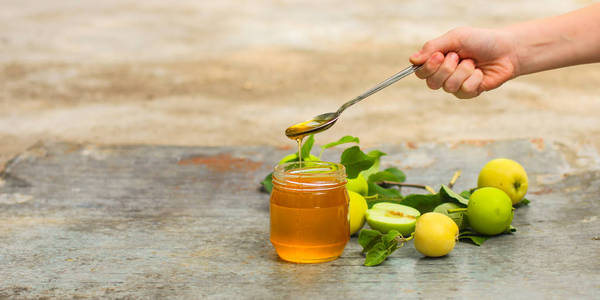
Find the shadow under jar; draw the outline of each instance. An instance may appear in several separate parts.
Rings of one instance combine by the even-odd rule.
[[[348,195],[346,189],[346,177],[344,165],[328,162],[292,162],[276,166],[273,175],[273,188],[270,200],[270,240],[279,255],[283,260],[299,263],[319,263],[333,260],[341,255],[349,239],[349,232]]]

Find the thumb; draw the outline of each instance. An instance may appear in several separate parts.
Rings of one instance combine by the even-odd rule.
[[[445,54],[452,51],[457,51],[460,45],[460,41],[455,31],[451,31],[439,37],[432,40],[428,41],[423,45],[422,49],[410,56],[409,61],[414,64],[419,65],[424,63],[436,52],[441,52]]]

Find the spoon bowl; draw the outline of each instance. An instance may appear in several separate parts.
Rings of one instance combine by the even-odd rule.
[[[291,139],[300,140],[304,137],[309,134],[320,132],[332,127],[344,110],[360,101],[377,92],[420,69],[422,65],[411,65],[367,91],[355,98],[343,104],[336,112],[332,112],[319,115],[309,120],[293,125],[286,129],[285,134]]]
[[[285,132],[286,136],[292,139],[301,139],[306,135],[323,131],[331,127],[338,119],[340,115],[336,112],[331,112],[323,114],[317,116],[312,119],[296,124],[287,128]]]

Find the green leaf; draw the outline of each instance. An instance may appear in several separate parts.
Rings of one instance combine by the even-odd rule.
[[[261,183],[266,192],[271,193],[273,187],[272,180],[272,172],[268,174]]]
[[[293,162],[298,161],[298,154],[296,153],[292,153],[294,154],[290,154],[281,159],[278,164],[281,164],[289,162]]]
[[[411,194],[404,197],[400,204],[409,206],[414,208],[418,210],[422,214],[433,211],[436,206],[442,203],[439,194]]]
[[[375,183],[383,181],[399,181],[402,179],[397,176],[391,172],[387,171],[381,171],[370,175],[367,181],[370,182]]]
[[[338,145],[348,143],[356,143],[358,144],[360,142],[358,137],[349,136],[345,136],[341,138],[338,141],[329,143],[322,146],[320,147],[324,150],[325,149],[331,148]]]
[[[513,206],[516,208],[519,208],[523,206],[529,205],[531,201],[525,198],[523,198],[520,202]]]
[[[358,146],[354,146],[346,149],[342,154],[340,163],[346,167],[346,172],[349,179],[356,178],[361,171],[366,170],[374,164],[375,160],[373,157],[366,155]]]
[[[366,252],[366,256],[364,264],[366,266],[373,266],[381,264],[382,262],[398,248],[398,241],[397,237],[402,235],[398,231],[394,230],[390,230],[389,232],[383,235],[381,234],[374,238],[375,233],[368,233],[371,235],[369,247]],[[366,236],[363,240],[363,244],[367,240]],[[376,242],[373,244],[374,240]]]
[[[382,235],[379,231],[368,229],[362,229],[359,233],[358,242],[363,248],[362,252],[365,253],[369,251],[375,244],[381,240]]]
[[[464,198],[466,199],[470,199],[471,194],[472,194],[471,190],[464,190],[466,191],[462,191],[459,195]]]
[[[367,153],[367,155],[374,158],[374,162],[372,166],[368,169],[364,171],[361,172],[364,177],[367,178],[374,173],[378,172],[379,170],[380,164],[380,160],[381,156],[383,156],[387,154],[378,150],[373,150]]]
[[[372,182],[368,183],[368,195],[370,196],[377,195],[382,197],[395,198],[401,199],[402,197],[400,191],[392,187],[390,188],[384,188]]]
[[[373,150],[369,152],[368,151],[367,155],[376,159],[378,159],[382,156],[388,155],[387,154],[381,151],[377,150]]]
[[[390,242],[396,241],[397,244],[397,240],[394,239],[397,237],[402,235],[396,230],[390,230],[390,231],[382,236],[382,242],[383,240],[384,244],[389,245]]]
[[[447,186],[443,184],[442,185],[439,192],[442,202],[456,202],[464,205],[468,205],[468,199],[466,199],[460,195],[455,192]]]
[[[404,172],[403,172],[397,168],[393,167],[383,170],[389,172],[395,175],[398,179],[397,181],[402,182],[403,182],[406,180],[406,176]]]
[[[367,252],[364,264],[366,266],[375,266],[381,264],[389,255],[390,254],[383,242],[379,242],[371,248],[371,250]]]
[[[310,151],[311,151],[314,144],[314,134],[311,134],[308,138],[303,144],[301,148],[301,157],[305,159],[309,157],[310,155]]]
[[[474,235],[460,235],[459,238],[459,240],[468,240],[475,244],[475,245],[480,246],[487,240],[491,237],[486,236]]]

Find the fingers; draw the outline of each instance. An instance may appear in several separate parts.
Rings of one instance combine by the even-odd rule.
[[[451,30],[451,31],[435,39],[431,40],[427,42],[423,45],[422,49],[410,56],[409,61],[414,64],[419,65],[424,63],[430,59],[434,54],[438,52],[445,53],[459,49],[460,43],[460,37],[459,30]]]
[[[460,62],[453,73],[447,78],[443,84],[444,90],[449,93],[454,93],[458,92],[465,80],[470,77],[473,73],[475,69],[475,64],[473,60],[469,59],[465,59]]]
[[[432,89],[436,90],[442,87],[444,83],[455,71],[459,62],[459,58],[457,54],[453,52],[449,52],[446,56],[443,62],[440,66],[437,71],[427,78],[427,85]]]
[[[478,96],[481,92],[480,86],[483,80],[483,72],[479,69],[475,69],[471,75],[463,82],[459,90],[454,94],[457,98],[464,99],[472,98]]]
[[[440,52],[436,52],[426,61],[420,69],[415,72],[415,74],[418,78],[425,79],[429,77],[436,72],[445,59],[444,55]]]

